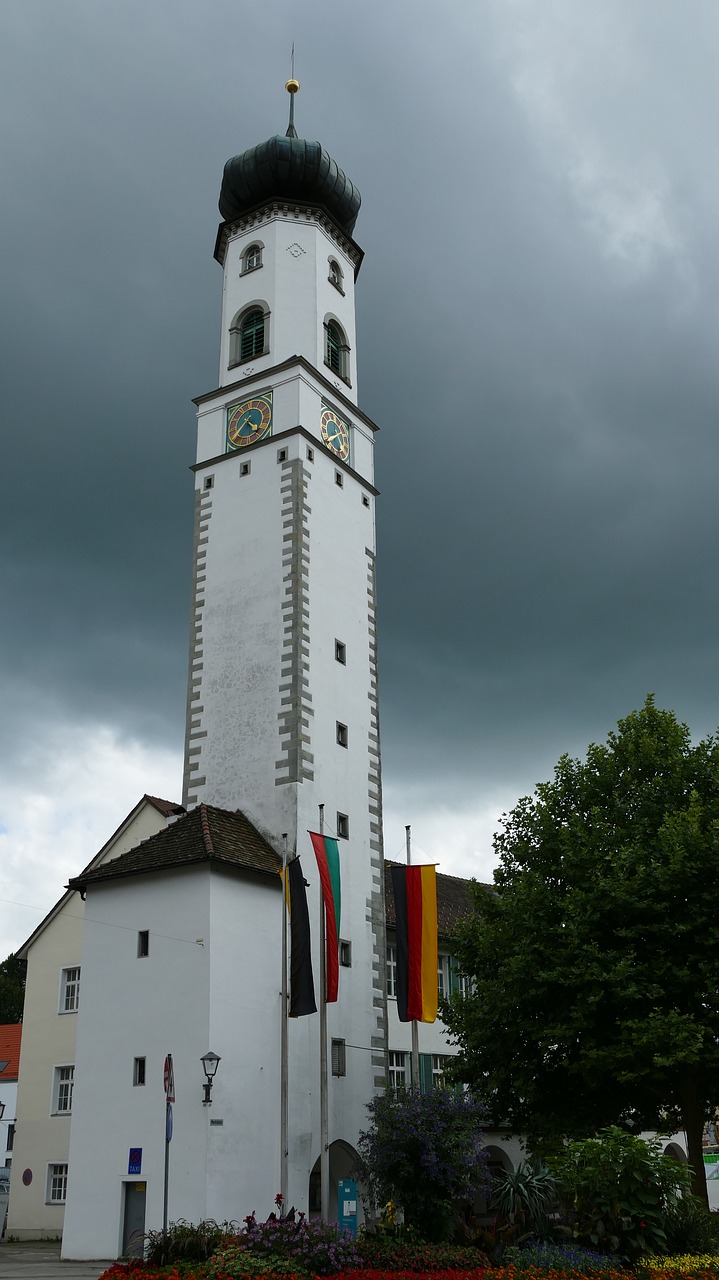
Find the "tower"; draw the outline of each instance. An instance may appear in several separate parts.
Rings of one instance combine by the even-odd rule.
[[[339,1002],[329,1009],[329,1034],[346,1061],[346,1077],[335,1079],[330,1104],[330,1140],[351,1145],[365,1121],[364,1105],[384,1078],[386,1039],[380,759],[376,654],[374,424],[358,407],[354,290],[363,255],[353,236],[360,193],[319,143],[298,138],[291,108],[288,132],[230,159],[224,169],[215,257],[224,271],[218,388],[198,397],[193,624],[191,643],[183,803],[190,809],[202,803],[242,810],[276,849],[295,849],[304,857],[317,962],[318,882],[307,831],[318,829],[318,806],[324,805],[326,833],[339,837],[342,881],[342,965]],[[300,1201],[307,1149],[316,1150],[318,1060],[315,1030],[294,1024],[290,1029],[290,1087],[296,1118],[290,1121],[290,1196]],[[347,1173],[335,1159],[331,1177]],[[289,81],[292,109],[298,82]]]

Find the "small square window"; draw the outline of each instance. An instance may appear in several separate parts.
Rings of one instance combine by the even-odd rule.
[[[338,813],[337,814],[336,826],[337,838],[349,839],[349,818],[346,814]]]
[[[369,498],[366,494],[362,494],[362,503],[364,507],[369,508],[370,506],[370,502]]]
[[[332,1075],[338,1077],[346,1075],[346,1043],[344,1039],[332,1039],[331,1050]]]
[[[306,452],[307,461],[312,462],[314,461],[314,449],[308,445]]]
[[[346,666],[346,644],[338,640],[335,640],[335,657],[338,662]]]
[[[134,1057],[133,1074],[133,1086],[144,1086],[146,1082],[146,1057]]]
[[[68,1164],[49,1164],[47,1176],[46,1203],[51,1204],[64,1204],[66,1200],[68,1169]]]
[[[240,477],[249,476],[251,469],[251,461],[247,461],[240,464]]]
[[[338,487],[343,487],[343,475],[341,471],[335,471],[335,481]]]
[[[277,451],[277,462],[279,463],[283,462],[287,460],[288,453],[286,448],[283,448]]]
[[[344,940],[340,940],[339,945],[339,962],[342,967],[351,967],[352,963],[351,942]]]
[[[204,490],[211,490],[214,486],[214,476],[207,476],[204,481]]]
[[[336,722],[336,741],[338,745],[347,748],[348,744],[348,727],[340,722]]]
[[[149,954],[149,930],[138,931],[137,954],[138,958],[143,957],[147,957]]]

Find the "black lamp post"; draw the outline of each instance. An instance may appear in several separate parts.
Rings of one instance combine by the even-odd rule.
[[[214,1078],[221,1058],[212,1051],[208,1051],[201,1059],[206,1080],[204,1087],[203,1106],[211,1105],[212,1101],[211,1092]]]

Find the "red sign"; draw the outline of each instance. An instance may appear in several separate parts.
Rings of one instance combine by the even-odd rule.
[[[173,1065],[172,1054],[168,1054],[165,1059],[164,1066],[164,1087],[167,1103],[173,1103],[176,1101],[175,1096],[174,1070]]]

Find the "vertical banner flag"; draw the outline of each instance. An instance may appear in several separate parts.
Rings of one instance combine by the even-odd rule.
[[[299,1017],[317,1012],[311,957],[310,926],[305,882],[298,856],[287,864],[285,889],[290,919],[290,988],[289,1017]]]
[[[391,870],[395,902],[397,941],[397,960],[396,983],[398,1015],[401,1021],[432,1022],[436,1020],[438,1004],[438,960],[436,870],[434,866],[392,865]]]
[[[341,906],[339,849],[337,839],[310,832],[320,875],[325,916],[326,961],[326,1002],[335,1002],[338,998],[340,910]]]

